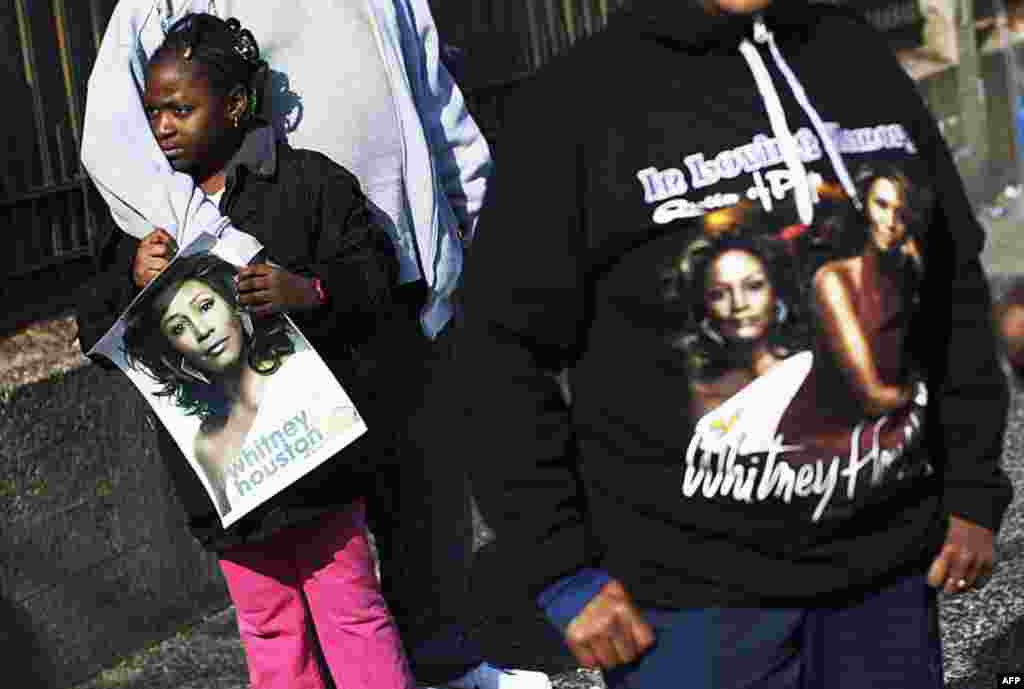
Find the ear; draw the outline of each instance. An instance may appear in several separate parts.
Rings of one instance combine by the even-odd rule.
[[[248,93],[242,85],[238,85],[232,89],[227,98],[227,105],[226,116],[229,121],[233,122],[240,121],[244,122],[246,113],[248,109]]]

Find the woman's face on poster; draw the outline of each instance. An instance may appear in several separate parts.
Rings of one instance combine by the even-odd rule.
[[[866,211],[872,243],[882,252],[899,247],[905,239],[906,227],[904,219],[905,207],[904,195],[899,185],[889,178],[881,177],[873,182],[868,190],[866,202]]]
[[[717,332],[730,342],[755,341],[765,336],[775,320],[776,295],[764,264],[760,258],[746,250],[730,249],[714,259],[708,269],[704,294],[706,310]]]
[[[245,335],[240,320],[227,300],[211,287],[200,280],[190,279],[180,284],[169,303],[161,321],[161,330],[174,349],[183,355],[191,365],[205,372],[219,374],[238,364],[246,347]]]

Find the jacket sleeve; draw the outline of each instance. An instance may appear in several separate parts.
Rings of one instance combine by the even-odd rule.
[[[546,588],[537,598],[537,603],[551,623],[564,632],[570,624],[611,579],[610,575],[603,570],[595,568],[584,568],[564,577]]]
[[[344,340],[357,344],[372,335],[379,318],[390,311],[392,301],[391,288],[397,282],[398,266],[396,251],[386,232],[371,216],[367,200],[354,176],[322,154],[308,150],[302,175],[316,188],[316,197],[313,201],[317,214],[313,243],[313,260],[310,265],[298,267],[298,271],[319,277],[328,297],[328,304],[320,311],[295,317],[304,330],[311,327],[319,331],[332,330]]]
[[[406,0],[401,4],[411,20],[415,31],[422,77],[417,85],[416,106],[427,137],[435,167],[450,204],[467,242],[472,239],[493,168],[493,163],[489,146],[477,124],[467,109],[462,92],[441,60],[438,33],[427,0]]]
[[[954,275],[943,286],[928,280],[925,288],[932,303],[924,312],[932,315],[929,330],[940,323],[948,335],[930,365],[930,392],[935,399],[932,419],[940,430],[932,445],[933,453],[944,466],[944,502],[946,511],[997,532],[1012,497],[1012,485],[1000,466],[1009,400],[1007,384],[998,358],[990,320],[991,302],[989,287],[979,260],[973,257],[949,266]]]
[[[145,62],[156,45],[143,45],[142,34],[150,22],[158,21],[152,11],[153,3],[130,0],[118,4],[109,22],[89,79],[81,151],[82,163],[108,205],[117,224],[124,232],[140,239],[159,226],[179,238],[196,236],[203,231],[220,237],[237,232],[188,175],[173,171],[152,135],[141,101]]]
[[[572,131],[551,120],[554,108],[544,95],[528,88],[522,103],[509,101],[503,140],[504,159],[480,220],[487,231],[479,236],[465,274],[464,324],[459,329],[459,371],[469,410],[464,432],[472,482],[484,520],[497,532],[503,557],[509,557],[509,585],[535,601],[548,585],[588,564],[585,503],[579,478],[571,417],[553,373],[564,365],[577,349],[585,323],[584,231],[576,146],[569,143]]]
[[[992,319],[992,303],[989,283],[979,256],[985,237],[973,212],[949,151],[935,126],[930,122],[931,137],[919,139],[928,168],[935,172],[937,198],[934,218],[929,230],[925,282],[922,288],[921,327],[916,328],[922,339],[920,350],[925,352],[931,401],[929,425],[938,432],[932,434],[932,455],[943,468],[945,510],[996,532],[1012,497],[1012,487],[1000,464],[1009,403],[1009,388],[999,359]]]
[[[935,198],[934,213],[925,239],[926,270],[921,307],[911,331],[918,340],[912,343],[925,363],[930,401],[928,412],[931,456],[942,472],[945,511],[996,531],[1012,496],[1012,486],[1000,466],[1009,400],[1008,385],[1000,363],[991,316],[992,308],[989,283],[979,257],[985,239],[951,155],[935,121],[918,92],[915,85],[892,58],[890,69],[899,71],[901,81],[902,112],[912,114],[908,125],[926,169],[931,171]],[[880,45],[879,55],[888,51]]]

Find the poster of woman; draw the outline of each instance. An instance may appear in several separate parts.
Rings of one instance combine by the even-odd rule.
[[[239,266],[217,253],[216,239],[206,234],[181,250],[168,267],[139,294],[118,321],[90,352],[105,355],[132,380],[176,442],[215,503],[225,528],[318,466],[368,430],[347,393],[292,321],[283,314],[254,319],[240,307],[234,280]]]

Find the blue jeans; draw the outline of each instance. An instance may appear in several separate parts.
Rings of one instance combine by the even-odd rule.
[[[657,635],[656,645],[636,663],[606,673],[609,689],[825,689],[943,689],[942,659],[935,594],[922,575],[905,578],[879,591],[835,607],[797,608],[717,608],[673,610],[647,609],[643,612]]]

